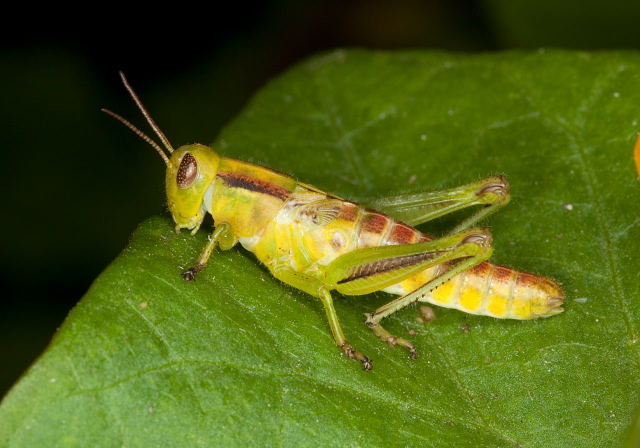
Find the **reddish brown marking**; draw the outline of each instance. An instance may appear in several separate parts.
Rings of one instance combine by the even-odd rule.
[[[494,265],[494,270],[492,276],[493,281],[501,283],[506,283],[511,280],[515,273],[514,269],[506,266]]]
[[[550,279],[544,276],[523,271],[518,271],[517,285],[520,287],[541,289],[552,295],[560,295],[564,298],[564,294],[556,283]]]
[[[485,261],[484,261],[466,271],[477,276],[483,276],[487,275],[491,272],[492,268],[492,266],[489,262]],[[494,264],[493,268],[497,267]]]
[[[404,223],[396,221],[387,239],[387,244],[396,245],[407,244],[411,244],[417,241],[421,234],[418,231]]]
[[[355,222],[358,217],[358,205],[351,202],[345,201],[341,211],[337,218],[338,219],[349,222]]]
[[[519,288],[529,288],[539,292],[545,297],[546,303],[549,308],[558,308],[562,303],[565,297],[565,295],[560,286],[552,280],[544,276],[527,272],[518,271],[516,283]]]
[[[515,282],[518,288],[533,289],[542,291],[550,297],[555,297],[561,302],[565,296],[559,285],[552,280],[544,276],[537,274],[524,271],[518,271],[508,266],[494,265],[494,278],[498,281],[505,281],[511,275],[516,275],[516,280]],[[483,274],[475,271],[478,266],[471,269],[475,274],[480,275]],[[504,276],[505,280],[500,279],[500,275]],[[488,262],[483,262],[480,266],[483,264],[488,264]]]
[[[228,171],[219,171],[217,174],[222,180],[225,185],[231,188],[241,188],[246,190],[269,195],[275,197],[284,201],[290,196],[290,192],[284,188],[267,181],[249,176],[241,173]]]
[[[518,277],[517,284],[522,287],[530,287],[536,285],[540,283],[540,279],[536,275],[525,272],[520,272]]]
[[[378,235],[383,235],[388,227],[391,219],[388,216],[381,213],[373,210],[367,209],[364,215],[360,230],[363,232],[370,233]]]
[[[549,278],[542,276],[538,276],[541,277],[537,281],[540,285],[550,296],[554,296],[560,299],[560,303],[564,299],[565,295],[560,286],[556,282]]]

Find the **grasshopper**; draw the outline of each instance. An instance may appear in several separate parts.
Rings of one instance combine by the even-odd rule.
[[[414,344],[391,334],[379,324],[387,316],[418,301],[491,317],[527,320],[561,313],[564,294],[558,284],[546,277],[490,263],[492,237],[488,229],[472,226],[509,202],[509,185],[504,175],[492,176],[451,189],[386,197],[362,205],[301,182],[291,176],[254,164],[220,156],[212,148],[199,144],[186,145],[175,150],[144,107],[124,76],[120,73],[123,83],[148,123],[169,152],[170,158],[158,144],[124,118],[108,110],[102,110],[127,126],[156,149],[166,165],[166,190],[168,206],[175,223],[175,230],[189,229],[194,236],[208,212],[214,218],[214,230],[195,264],[181,275],[185,281],[191,281],[206,265],[215,248],[228,251],[238,243],[251,252],[281,281],[320,299],[324,306],[333,337],[343,354],[362,363],[364,370],[372,369],[371,359],[353,348],[344,337],[333,303],[332,291],[347,295],[361,295],[381,290],[400,297],[366,315],[365,323],[384,343],[406,347],[412,359],[418,357]],[[412,227],[452,212],[474,205],[483,206],[442,238],[433,238]]]

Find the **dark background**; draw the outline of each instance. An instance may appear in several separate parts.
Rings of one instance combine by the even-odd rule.
[[[173,3],[167,12],[156,9],[128,10],[121,4],[90,4],[95,10],[64,9],[59,3],[45,8],[18,4],[16,13],[5,12],[0,37],[0,135],[2,170],[0,301],[0,398],[44,349],[58,327],[95,278],[124,247],[137,224],[152,215],[164,213],[164,167],[157,154],[125,128],[99,111],[103,107],[113,109],[148,131],[120,83],[117,72],[123,70],[159,125],[175,146],[193,142],[211,143],[221,128],[234,117],[255,91],[291,65],[317,52],[340,47],[359,47],[381,49],[427,48],[469,52],[548,47],[583,49],[627,49],[640,47],[640,1],[562,0],[326,0],[269,0],[254,4],[226,4],[211,11]]]

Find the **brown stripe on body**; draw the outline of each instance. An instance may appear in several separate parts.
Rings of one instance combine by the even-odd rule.
[[[381,234],[386,231],[391,219],[390,217],[374,210],[369,209],[365,209],[365,214],[361,226],[361,230],[370,233]]]
[[[512,281],[519,287],[532,288],[549,283],[555,287],[558,287],[553,281],[541,275],[524,271],[520,271],[508,266],[498,265],[493,264],[492,281],[499,283],[506,283]],[[486,275],[487,271],[490,266],[490,262],[484,261],[478,265],[471,268],[468,272],[478,276]]]
[[[539,284],[541,279],[539,275],[526,272],[520,270],[518,278],[518,284],[529,287],[535,285]],[[549,280],[545,278],[547,277],[543,277],[544,280]]]
[[[340,213],[337,217],[338,220],[342,220],[348,222],[354,222],[358,219],[359,213],[358,213],[360,206],[354,202],[344,201],[343,204],[342,209]]]
[[[388,236],[383,244],[390,245],[412,244],[421,241],[422,233],[407,224],[394,220],[394,222]]]
[[[482,277],[483,276],[485,276],[494,268],[498,266],[494,265],[493,265],[486,261],[484,261],[478,264],[479,265],[474,266],[467,271],[465,271],[469,274],[470,274]]]
[[[379,246],[387,235],[394,220],[385,214],[369,209],[364,209],[363,214],[358,233],[358,239],[356,245],[357,248],[361,248]]]
[[[534,288],[543,291],[551,297],[564,298],[564,294],[557,283],[549,278],[541,275],[524,271],[517,271],[516,287],[524,288]]]
[[[498,265],[493,266],[494,269],[492,275],[492,281],[499,283],[507,283],[511,281],[517,273],[514,269],[509,267]]]
[[[290,196],[290,192],[284,188],[267,181],[236,172],[226,171],[218,171],[217,177],[221,178],[225,186],[232,188],[241,188],[246,190],[269,195],[284,201]]]

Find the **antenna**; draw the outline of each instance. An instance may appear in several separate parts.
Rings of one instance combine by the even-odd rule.
[[[174,150],[167,138],[156,124],[128,82],[123,72],[121,70],[119,73],[125,87],[152,129],[160,139],[169,153],[173,153]],[[144,133],[128,121],[119,115],[107,109],[100,109],[104,112],[121,122],[153,147],[160,155],[167,166],[171,165],[169,159],[160,146]]]

